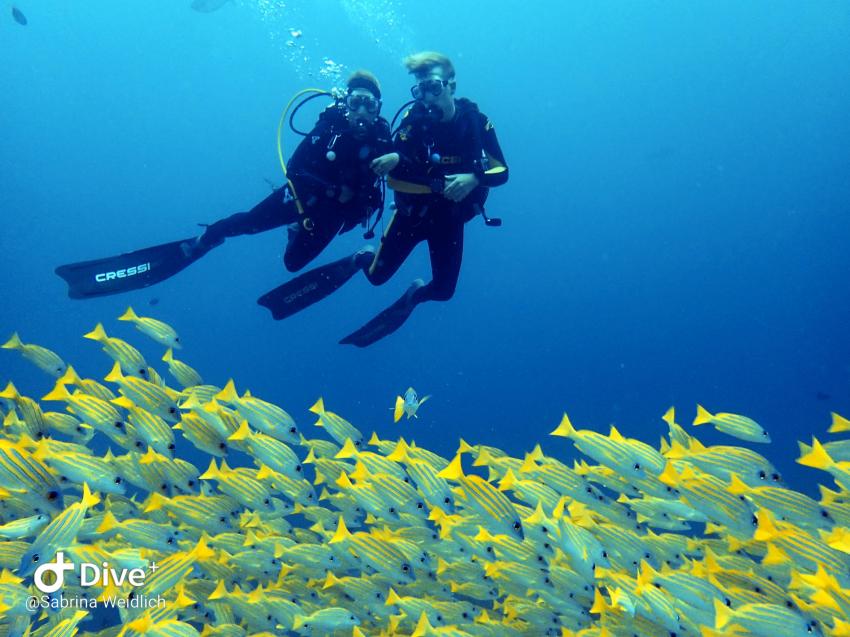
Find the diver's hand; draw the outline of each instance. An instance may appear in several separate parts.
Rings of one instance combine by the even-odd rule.
[[[394,152],[383,155],[376,158],[370,163],[370,168],[377,176],[385,176],[398,165],[400,158],[399,154]]]
[[[447,175],[445,178],[445,186],[442,194],[448,199],[455,202],[461,201],[468,195],[478,186],[479,182],[478,178],[472,173],[465,173],[461,174]]]
[[[354,191],[346,185],[342,185],[340,188],[340,192],[338,197],[338,201],[343,204],[348,203],[352,199],[354,195]]]

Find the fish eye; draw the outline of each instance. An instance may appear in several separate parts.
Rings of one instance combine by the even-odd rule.
[[[218,446],[218,448],[223,450],[226,449],[226,446],[224,442],[220,442]]]
[[[396,512],[396,511],[395,507],[391,507],[390,506],[389,511],[391,514],[395,514]]]
[[[419,509],[423,509],[424,507],[424,503],[420,501],[421,502],[417,502],[417,508]]]
[[[606,550],[603,550],[602,553],[602,557],[606,559],[608,558],[608,554]]]
[[[541,530],[544,534],[548,534],[548,527],[542,525]]]
[[[169,449],[167,450],[173,450],[177,447],[176,446],[174,443],[170,443],[167,448]]]
[[[302,472],[303,468],[302,469],[302,465],[298,464],[297,466],[296,464],[295,471],[298,473]]]
[[[190,488],[195,486],[195,481],[193,480],[189,480],[188,483],[187,483]]]
[[[774,473],[771,475],[771,479],[775,482],[777,482],[781,479],[779,474],[778,473]]]
[[[492,553],[493,551],[493,550],[492,546],[487,546],[485,550],[488,553]]]
[[[751,523],[753,526],[757,526],[758,524],[758,520],[756,516],[754,514],[751,519]]]
[[[219,519],[220,522],[222,523],[226,523],[226,517],[222,516]]]
[[[451,502],[450,498],[449,497],[445,497],[444,499],[444,503],[446,504],[450,504]]]
[[[162,491],[167,490],[168,486],[167,483],[162,483],[160,487]]]
[[[40,558],[39,554],[34,554],[32,557],[32,562],[36,563],[39,562]]]
[[[767,477],[767,475],[765,471],[764,470],[760,470],[758,474],[758,476],[761,480],[765,480]]]
[[[355,617],[352,615],[350,615],[349,618],[350,621],[355,621]]]
[[[291,426],[289,429],[289,433],[292,434],[293,434],[297,433],[297,429],[295,426]]]
[[[116,421],[115,420],[114,425],[116,428],[121,429],[124,427],[124,423],[121,421]]]
[[[121,484],[122,480],[121,477],[117,477],[114,479],[114,483],[117,484]]]
[[[727,607],[731,607],[731,600],[727,597],[725,598],[724,599],[724,603]]]
[[[266,619],[267,621],[271,621],[272,619],[272,615],[270,614],[268,615],[267,615]]]
[[[407,573],[410,571],[410,567],[409,565],[405,563],[406,564],[402,564],[401,569],[403,573]]]
[[[170,545],[174,543],[174,539],[173,537],[169,537],[166,541],[167,542],[165,543]]]
[[[52,490],[47,493],[47,500],[52,501],[58,498],[59,494],[59,492]]]
[[[516,530],[520,530],[522,527],[520,522],[519,521],[515,521],[513,527]]]
[[[640,469],[641,471],[641,465],[639,463],[635,463],[634,465],[634,469],[639,471]]]
[[[168,411],[170,415],[175,415],[177,412],[178,411],[176,407],[172,406],[170,407],[169,407]]]
[[[822,509],[821,512],[821,516],[825,518],[831,517],[828,511],[824,509]]]
[[[551,549],[551,544],[547,542],[548,543],[544,543],[544,548],[548,549],[547,550]]]

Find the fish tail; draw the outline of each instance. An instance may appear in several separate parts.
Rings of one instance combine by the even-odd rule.
[[[340,514],[337,528],[332,538],[328,542],[329,544],[338,543],[343,541],[352,535],[351,534],[345,524],[344,517]]]
[[[58,380],[52,391],[42,397],[42,401],[65,401],[71,398],[71,395],[65,385]],[[0,397],[5,397],[1,393]]]
[[[465,477],[462,469],[461,458],[461,454],[457,454],[447,467],[437,474],[440,477],[451,480],[458,480]]]
[[[823,470],[827,470],[835,465],[834,461],[826,450],[816,438],[813,438],[813,442],[811,450],[796,460],[799,464]]]
[[[322,397],[319,397],[317,401],[308,409],[313,413],[320,415],[324,413],[325,409]]]
[[[11,400],[17,399],[20,395],[15,386],[10,380],[6,387],[0,394],[0,398],[5,398]]]
[[[102,323],[97,323],[96,327],[90,332],[83,335],[84,338],[101,342],[105,341],[108,337],[103,327]]]
[[[240,425],[236,432],[235,432],[228,437],[228,440],[233,440],[235,441],[249,439],[251,436],[251,431],[249,426],[247,420],[243,420]]]
[[[89,508],[96,505],[100,502],[100,498],[98,495],[91,492],[88,486],[88,483],[84,482],[83,485],[83,490],[82,503],[85,508]]]
[[[123,321],[134,321],[134,322],[139,320],[139,318],[133,310],[132,306],[128,306],[127,310],[120,316],[119,315],[118,320]]]
[[[223,389],[215,395],[215,399],[227,402],[235,402],[239,399],[233,379],[229,379]]]
[[[569,438],[575,435],[576,431],[572,425],[569,418],[566,413],[564,413],[561,421],[556,429],[549,434],[551,435],[565,437]]]
[[[121,371],[120,363],[116,361],[113,366],[110,372],[104,379],[109,382],[118,382],[123,379],[123,375]]]
[[[831,412],[832,422],[830,427],[828,430],[829,433],[836,433],[850,431],[850,420],[849,420],[834,412]]]
[[[19,337],[18,333],[14,332],[8,341],[0,347],[7,349],[14,349],[19,350],[23,348],[23,344]]]
[[[75,370],[71,365],[68,365],[64,374],[56,381],[64,385],[65,384],[73,384],[78,385],[82,382]]]
[[[697,414],[693,422],[693,425],[696,426],[703,424],[709,423],[713,416],[704,408],[698,404],[697,407]]]

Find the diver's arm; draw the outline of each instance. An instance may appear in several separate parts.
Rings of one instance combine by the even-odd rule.
[[[509,170],[497,138],[496,133],[491,121],[482,114],[482,126],[481,139],[485,160],[476,175],[480,184],[487,187],[500,186],[508,181]]]

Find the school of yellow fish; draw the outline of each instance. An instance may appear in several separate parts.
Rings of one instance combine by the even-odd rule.
[[[565,414],[552,433],[551,451],[562,457],[573,451],[563,439],[568,437],[582,458],[570,465],[544,453],[539,444],[519,459],[491,446],[460,441],[456,456],[447,459],[409,441],[369,438],[318,399],[312,407],[318,429],[299,427],[287,411],[227,382],[224,387],[205,385],[199,373],[173,355],[182,344],[172,327],[129,310],[120,317],[167,349],[161,357],[179,389],[171,388],[135,347],[98,326],[84,336],[99,343],[115,363],[102,379],[82,378],[54,352],[12,336],[2,348],[17,351],[56,379],[39,400],[21,395],[11,381],[0,394],[0,636],[240,637],[244,635],[649,636],[697,635],[850,636],[850,439],[802,444],[799,462],[830,474],[819,501],[786,487],[768,459],[745,446],[705,446],[676,420],[672,407],[663,417],[668,433],[657,448],[611,429],[607,434],[574,427]],[[699,405],[693,425],[709,424],[737,439],[766,444],[771,436],[756,422],[739,414],[711,413]],[[40,567],[60,560],[103,566],[94,579],[71,565],[49,595],[36,587]],[[95,632],[85,626],[97,603],[111,602],[120,620]],[[830,433],[850,431],[850,421],[833,413]],[[404,401],[419,406],[414,391],[410,399],[397,398],[394,420],[399,420]]]

